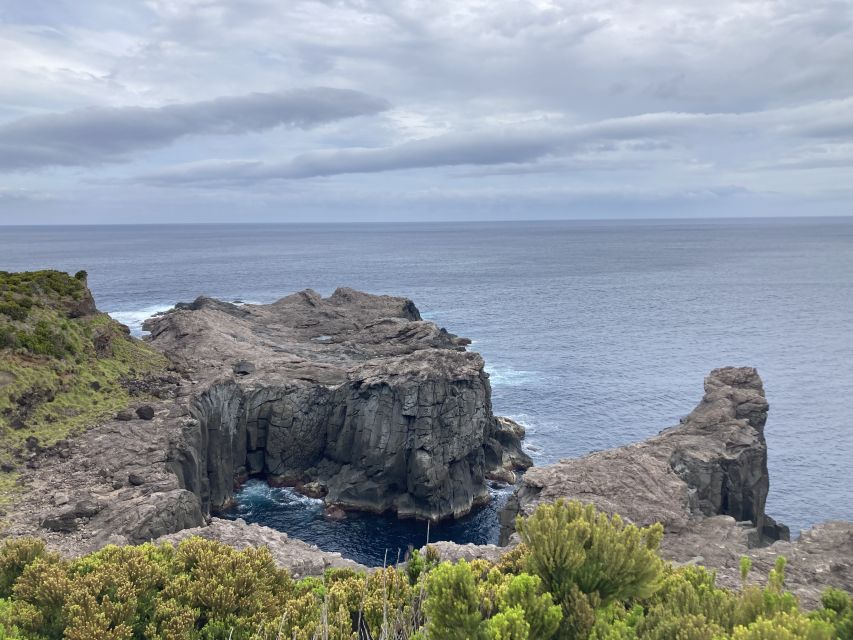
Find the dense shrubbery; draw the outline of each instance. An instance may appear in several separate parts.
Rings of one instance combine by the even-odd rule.
[[[85,273],[79,278],[57,271],[47,270],[32,272],[12,273],[0,271],[0,348],[20,349],[31,354],[59,358],[76,353],[75,328],[68,324],[57,311],[65,310],[81,300],[85,292]]]
[[[331,570],[322,578],[293,579],[276,565],[267,549],[234,550],[229,547],[197,538],[172,546],[109,547],[78,560],[64,561],[34,540],[9,541],[0,551],[0,639],[74,640],[139,639],[290,639],[535,640],[589,638],[595,640],[736,640],[853,638],[853,607],[849,594],[831,588],[825,593],[821,610],[806,614],[798,610],[795,598],[784,590],[784,558],[776,566],[765,589],[747,585],[739,594],[715,587],[713,574],[699,567],[673,568],[662,562],[656,554],[660,528],[638,529],[573,502],[542,507],[519,527],[525,542],[495,565],[483,561],[438,563],[434,554],[415,555],[405,572],[391,567],[365,575],[349,570]]]

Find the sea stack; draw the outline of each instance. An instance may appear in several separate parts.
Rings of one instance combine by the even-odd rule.
[[[769,488],[764,430],[769,407],[760,377],[753,367],[727,367],[714,370],[705,378],[705,395],[696,408],[677,425],[646,441],[532,469],[527,474],[502,513],[502,542],[506,543],[513,532],[515,516],[530,514],[537,504],[562,498],[594,503],[600,509],[620,516],[639,526],[661,521],[669,537],[693,530],[707,518],[722,515],[746,529],[754,545],[789,537],[788,529],[765,514],[765,504]]]

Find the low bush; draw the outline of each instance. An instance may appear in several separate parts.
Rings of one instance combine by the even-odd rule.
[[[700,567],[673,568],[655,554],[660,537],[658,527],[639,529],[573,502],[540,507],[520,528],[525,543],[495,564],[484,561],[439,562],[434,552],[414,555],[407,571],[390,567],[365,574],[350,570],[328,570],[324,576],[296,580],[277,567],[268,549],[237,550],[216,542],[193,537],[178,545],[111,546],[71,562],[46,551],[41,541],[13,539],[0,548],[0,640],[217,640],[364,640],[368,638],[390,640],[758,640],[770,639],[849,640],[853,635],[853,604],[848,593],[831,588],[824,593],[822,608],[808,614],[799,610],[795,597],[784,589],[785,560],[779,560],[764,589],[747,585],[738,593],[716,587],[714,574]]]

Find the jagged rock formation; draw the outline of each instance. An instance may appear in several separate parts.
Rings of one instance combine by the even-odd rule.
[[[661,522],[669,536],[693,530],[704,517],[728,515],[738,522],[749,522],[754,546],[763,540],[788,539],[788,529],[765,514],[764,508],[769,486],[766,444],[763,433],[769,406],[765,397],[762,382],[755,369],[728,367],[712,371],[705,381],[705,393],[701,402],[681,423],[646,441],[530,470],[502,513],[502,541],[507,542],[514,529],[514,520],[517,514],[529,514],[537,504],[562,498],[582,500],[639,525]]]
[[[489,382],[481,356],[464,351],[467,342],[422,319],[411,300],[339,289],[326,300],[310,289],[269,304],[237,306],[203,297],[146,322],[152,343],[192,376],[201,379],[189,409],[196,422],[187,424],[170,452],[171,466],[184,486],[200,496],[203,510],[215,511],[229,505],[236,481],[259,475],[280,484],[320,483],[330,504],[378,512],[392,510],[403,516],[436,519],[461,516],[488,497],[485,475],[498,469],[526,468],[531,463],[519,449],[519,435],[509,423],[499,423],[492,414]]]

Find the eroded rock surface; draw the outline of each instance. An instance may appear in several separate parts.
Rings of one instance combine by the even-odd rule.
[[[410,300],[339,289],[327,299],[308,289],[268,305],[233,305],[204,297],[146,322],[151,334],[151,341],[200,384],[188,408],[196,423],[185,426],[171,453],[173,468],[183,485],[201,497],[203,510],[216,511],[230,504],[236,480],[258,475],[280,484],[318,483],[322,485],[327,503],[349,508],[434,519],[461,516],[489,498],[485,478],[491,470],[523,468],[531,463],[519,448],[519,436],[510,424],[498,422],[492,414],[489,382],[481,356],[465,351],[467,342],[424,320]]]
[[[756,545],[765,539],[788,538],[788,530],[765,515],[764,507],[769,487],[766,444],[763,433],[769,406],[765,397],[762,382],[755,369],[728,367],[712,371],[705,381],[705,394],[698,406],[679,424],[646,441],[530,470],[502,513],[502,539],[505,543],[513,532],[515,515],[530,513],[538,504],[562,498],[591,502],[606,512],[616,513],[639,526],[661,521],[668,536],[688,531],[704,518],[717,515],[730,515],[737,521],[750,521]]]

